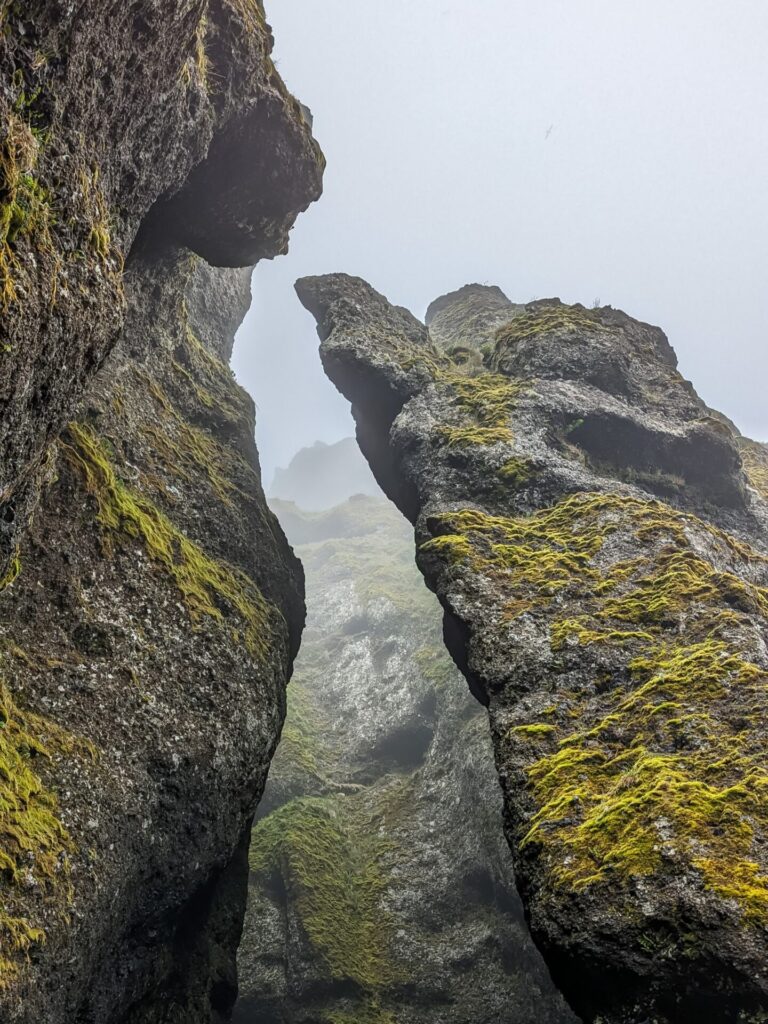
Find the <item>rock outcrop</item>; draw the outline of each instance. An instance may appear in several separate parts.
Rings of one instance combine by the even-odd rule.
[[[527,932],[503,835],[501,807],[484,713],[467,692],[442,643],[440,607],[424,586],[414,565],[409,525],[385,499],[359,496],[326,513],[308,514],[285,502],[272,503],[306,567],[308,618],[304,641],[290,688],[286,725],[253,832],[249,904],[239,957],[240,999],[235,1012],[236,1024],[334,1022],[338,1024],[565,1024],[576,1022],[555,990]],[[303,464],[324,453],[308,448]]]
[[[340,275],[299,281],[299,297],[318,320],[325,369],[353,406],[359,442],[384,490],[415,524],[419,566],[444,605],[446,642],[477,696],[488,708],[516,875],[532,933],[562,991],[583,1020],[616,1024],[759,1021],[768,1020],[768,795],[766,709],[768,674],[768,546],[766,542],[766,449],[741,437],[729,421],[706,407],[679,371],[664,333],[612,309],[564,305],[555,299],[515,306],[496,289],[472,286],[436,302],[425,325],[357,279]]]
[[[204,1024],[227,1021],[235,996],[235,953],[244,912],[247,838],[285,710],[285,687],[303,624],[303,575],[264,499],[253,438],[254,408],[226,365],[236,325],[248,301],[248,271],[210,270],[199,259],[247,265],[283,251],[294,216],[319,194],[323,162],[301,109],[282,84],[270,59],[271,35],[257,0],[142,0],[138,3],[48,1],[34,5],[0,2],[0,303],[0,864],[0,1020],[28,1024]]]

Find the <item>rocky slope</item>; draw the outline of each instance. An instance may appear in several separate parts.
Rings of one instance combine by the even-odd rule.
[[[0,1020],[52,1024],[200,1024],[227,1020],[234,998],[234,957],[244,910],[247,836],[283,717],[286,683],[303,621],[303,575],[263,497],[253,436],[254,407],[226,367],[235,327],[248,302],[248,272],[210,271],[194,253],[233,267],[284,251],[292,220],[319,192],[323,162],[302,112],[276,75],[270,56],[271,36],[256,0],[145,0],[132,4],[49,1],[33,5],[0,2],[0,289],[3,308],[0,355]]]
[[[234,1014],[238,1024],[262,1022],[360,1024],[564,1024],[575,1020],[556,993],[526,930],[503,837],[501,808],[483,710],[470,697],[442,644],[439,605],[424,587],[414,564],[409,525],[385,499],[359,496],[326,513],[308,514],[287,503],[273,504],[307,572],[308,621],[303,646],[289,690],[289,708],[282,742],[273,764],[252,841],[249,902],[239,960],[241,998]],[[324,454],[308,448],[304,464]]]
[[[677,371],[674,353],[662,332],[612,309],[587,309],[550,300],[516,306],[498,290],[473,285],[432,305],[426,326],[357,279],[340,275],[298,282],[299,297],[318,320],[325,370],[352,403],[360,444],[383,488],[415,524],[419,565],[444,606],[446,641],[477,697],[488,706],[510,845],[530,928],[557,982],[580,1017],[615,1024],[757,1021],[768,1020],[768,821],[765,717],[767,669],[766,449],[742,438],[728,420],[708,409]]]

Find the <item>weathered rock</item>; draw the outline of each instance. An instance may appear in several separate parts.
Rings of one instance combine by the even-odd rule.
[[[298,282],[299,296],[318,319],[325,370],[353,404],[359,442],[382,486],[416,525],[419,565],[444,606],[446,641],[480,701],[487,704],[517,877],[533,934],[563,992],[584,1020],[618,1022],[768,1021],[768,823],[765,710],[767,673],[766,449],[743,438],[725,418],[709,410],[677,371],[674,354],[662,332],[609,308],[587,309],[550,300],[506,308],[498,291],[471,286],[433,306],[429,329],[355,278],[341,275]]]
[[[234,957],[237,941],[247,872],[232,866],[234,851],[248,830],[282,721],[284,690],[303,621],[302,572],[263,500],[253,436],[253,405],[224,364],[202,344],[182,302],[198,258],[185,255],[133,259],[126,281],[128,315],[125,332],[60,443],[48,486],[20,554],[21,574],[1,596],[0,652],[7,718],[14,728],[0,754],[14,759],[10,786],[29,775],[31,795],[0,819],[3,847],[16,876],[4,882],[0,942],[4,957],[0,1017],[8,1021],[97,1022],[225,1021],[234,999]],[[39,743],[51,759],[29,757]]]
[[[342,505],[349,494],[381,495],[380,490],[354,439],[350,437],[330,445],[318,441],[310,448],[304,448],[297,453],[286,468],[278,468],[268,492],[270,498],[296,503],[303,511],[317,511]]]
[[[287,502],[274,505],[307,570],[308,626],[289,694],[289,713],[253,834],[249,904],[239,960],[241,998],[234,1015],[238,1024],[268,1020],[295,1024],[322,1021],[365,1024],[564,1024],[575,1021],[552,984],[525,927],[502,830],[501,806],[483,712],[464,689],[442,643],[439,606],[421,582],[413,560],[409,526],[384,499],[359,496],[324,514],[308,515]],[[314,448],[306,450],[303,465],[324,454]]]
[[[218,264],[245,265],[285,250],[288,230],[296,217],[319,193],[323,162],[298,103],[286,92],[270,58],[272,40],[260,0],[106,0],[44,0],[33,5],[0,0],[0,459],[0,576],[2,580],[38,497],[41,466],[52,441],[75,410],[88,384],[119,336],[124,314],[123,270],[138,234],[166,245],[185,245]]]
[[[0,361],[0,1020],[52,1024],[218,1024],[227,1020],[235,997],[235,954],[244,911],[247,837],[285,711],[285,687],[303,623],[303,575],[264,499],[253,437],[254,408],[224,362],[247,300],[247,272],[204,269],[183,242],[223,262],[249,262],[283,251],[292,220],[319,192],[323,161],[300,109],[277,77],[269,55],[272,38],[257,0],[142,0],[138,3],[0,3],[0,173],[0,290],[3,309]],[[195,197],[196,224],[187,230],[178,212]]]

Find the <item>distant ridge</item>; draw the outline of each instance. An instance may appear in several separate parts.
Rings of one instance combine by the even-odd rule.
[[[353,438],[347,438],[330,445],[320,441],[309,447],[301,449],[292,459],[288,468],[277,468],[268,494],[270,498],[293,502],[303,509],[309,511],[320,511],[333,508],[357,493],[377,497],[382,493],[356,443]]]

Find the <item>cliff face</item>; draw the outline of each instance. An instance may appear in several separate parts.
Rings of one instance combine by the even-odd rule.
[[[303,115],[275,73],[262,7],[251,0],[136,3],[0,3],[2,63],[0,169],[0,285],[3,307],[0,355],[0,855],[0,1020],[54,1024],[193,1024],[226,1020],[234,1000],[234,957],[244,910],[247,836],[283,717],[286,684],[303,621],[303,575],[263,497],[253,436],[254,409],[226,366],[235,328],[248,302],[247,271],[211,271],[192,251],[223,264],[246,264],[283,251],[292,220],[318,194],[323,163]]]
[[[248,912],[239,956],[240,994],[234,1020],[242,1024],[266,1020],[295,1024],[323,1021],[377,1024],[466,1024],[564,1024],[574,1020],[556,992],[526,930],[503,836],[501,806],[483,712],[466,691],[442,643],[439,605],[423,586],[413,560],[409,526],[387,501],[359,496],[326,513],[308,514],[285,502],[274,505],[306,568],[309,623],[289,692],[287,721],[253,834]]]
[[[322,161],[298,103],[286,91],[270,59],[271,37],[259,0],[145,0],[131,5],[118,0],[47,0],[33,5],[0,0],[0,421],[0,580],[3,576],[38,496],[40,468],[53,438],[72,415],[85,388],[120,334],[125,310],[124,268],[138,235],[191,249],[217,265],[246,266],[285,250],[288,231],[298,213],[319,195]]]
[[[768,1018],[765,966],[768,908],[765,702],[768,559],[766,555],[765,448],[741,438],[730,422],[708,409],[677,371],[674,354],[662,332],[609,308],[591,310],[547,300],[520,307],[495,290],[471,286],[434,304],[427,327],[358,280],[341,275],[298,282],[299,296],[318,320],[325,370],[353,404],[359,442],[382,486],[415,524],[419,566],[445,608],[445,639],[477,698],[487,705],[516,873],[531,930],[558,984],[584,1020],[613,1022],[764,1021]]]

